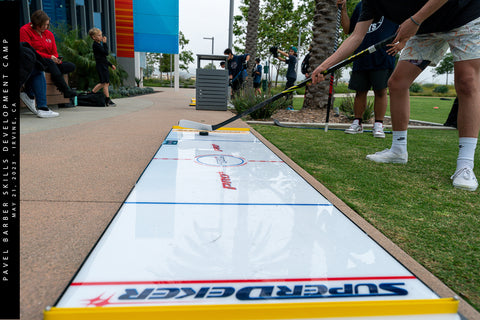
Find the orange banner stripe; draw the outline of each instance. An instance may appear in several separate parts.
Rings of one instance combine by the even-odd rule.
[[[117,36],[117,57],[126,57],[130,58],[134,57],[134,48],[133,15],[133,0],[115,0],[115,8]]]

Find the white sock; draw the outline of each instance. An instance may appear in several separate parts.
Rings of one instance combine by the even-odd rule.
[[[407,130],[403,131],[394,131],[392,132],[393,136],[392,141],[391,151],[402,154],[407,152]]]
[[[473,169],[474,165],[474,156],[478,138],[463,137],[459,137],[459,152],[457,160],[457,166],[456,170],[464,168],[468,168]]]

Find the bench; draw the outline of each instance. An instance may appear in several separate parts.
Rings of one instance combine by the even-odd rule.
[[[48,106],[62,104],[71,102],[69,98],[64,98],[63,93],[60,92],[52,81],[50,73],[45,72],[46,86],[46,90],[47,104]],[[21,102],[20,100],[20,106],[22,107],[26,107],[22,100]],[[68,75],[64,75],[65,80],[68,84]]]

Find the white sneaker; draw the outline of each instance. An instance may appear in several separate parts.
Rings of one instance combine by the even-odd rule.
[[[376,162],[381,163],[395,163],[406,164],[408,160],[408,153],[406,152],[401,154],[391,151],[391,149],[385,149],[385,150],[371,154],[366,156],[366,159]]]
[[[30,98],[25,92],[21,92],[20,95],[20,97],[21,99],[31,112],[37,115],[38,111],[35,104],[35,100]]]
[[[358,122],[354,122],[349,128],[344,131],[345,133],[352,134],[363,133],[363,129],[362,125],[357,123]]]
[[[478,186],[478,182],[471,168],[463,168],[459,170],[455,172],[455,173],[451,178],[453,181],[453,187],[461,189],[470,191],[474,191],[476,190]]]
[[[39,109],[38,110],[37,116],[41,118],[49,118],[58,117],[59,115],[60,114],[49,109],[48,111]]]
[[[379,122],[375,122],[374,124],[373,131],[373,137],[380,138],[385,138],[385,134],[383,130],[383,124]]]

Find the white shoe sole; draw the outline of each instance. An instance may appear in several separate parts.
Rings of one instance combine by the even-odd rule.
[[[402,164],[406,164],[408,161],[408,155],[404,158],[386,158],[375,154],[371,154],[366,156],[366,159],[379,163],[387,163]]]
[[[30,111],[36,115],[38,114],[38,111],[35,106],[35,100],[33,100],[33,106],[32,103],[28,97],[26,94],[26,93],[21,92],[20,97],[23,102],[27,107]],[[27,96],[27,97],[23,97],[26,96]]]
[[[453,184],[453,187],[458,189],[470,191],[476,191],[478,187],[478,185],[476,186],[461,185],[457,185]]]

